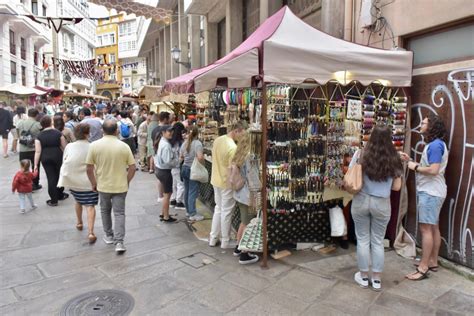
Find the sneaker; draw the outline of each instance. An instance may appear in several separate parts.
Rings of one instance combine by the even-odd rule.
[[[358,283],[360,287],[364,288],[368,288],[369,283],[368,281],[368,277],[362,278],[360,271],[356,273],[355,272],[354,279],[355,280],[357,284]]]
[[[372,289],[376,291],[381,291],[381,280],[376,279],[372,279],[371,281]]]
[[[162,203],[163,202],[163,198],[161,197],[162,198],[158,197],[157,199],[157,203]]]
[[[239,262],[239,263],[243,265],[255,263],[259,261],[259,257],[256,255],[249,253],[243,253],[240,255]]]
[[[188,220],[193,221],[200,221],[204,220],[204,216],[200,215],[201,214],[197,214],[188,218],[190,219]]]
[[[218,239],[216,238],[210,237],[209,240],[209,246],[211,247],[215,247],[217,245],[218,241]]]
[[[234,256],[236,257],[241,255],[242,251],[238,249],[238,246],[236,246],[233,252],[233,256]]]
[[[113,244],[114,242],[114,241],[113,237],[105,236],[103,236],[103,241],[107,244]]]
[[[30,209],[30,211],[32,211],[38,208],[39,207],[35,204],[33,204],[33,205]]]
[[[115,247],[115,251],[119,253],[125,252],[126,250],[126,249],[123,244],[124,243],[118,242]]]
[[[176,200],[171,200],[170,202],[170,206],[176,206],[177,204]]]
[[[176,202],[175,208],[178,209],[185,209],[185,207],[184,203],[180,202],[178,202],[177,204]]]
[[[19,213],[21,214],[25,214],[26,210],[25,212],[25,209],[20,209]]]
[[[236,245],[237,244],[233,241],[221,241],[221,248],[224,249],[234,248]]]

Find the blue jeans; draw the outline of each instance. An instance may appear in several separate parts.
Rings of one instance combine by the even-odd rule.
[[[372,261],[372,272],[382,273],[384,265],[384,240],[386,229],[390,219],[391,211],[390,198],[383,198],[369,195],[359,191],[353,198],[351,211],[355,226],[355,231],[357,238],[357,259],[360,272],[369,272],[369,261]]]
[[[199,191],[199,182],[190,179],[190,167],[183,165],[181,172],[181,176],[183,180],[185,189],[184,190],[184,202],[186,209],[187,215],[191,217],[192,216],[196,215],[197,211],[196,210],[196,201]]]

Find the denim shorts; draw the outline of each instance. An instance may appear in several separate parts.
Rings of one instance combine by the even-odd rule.
[[[426,224],[437,225],[439,221],[439,217],[440,211],[443,205],[445,198],[433,196],[425,192],[417,192],[417,202],[418,218],[418,222]]]

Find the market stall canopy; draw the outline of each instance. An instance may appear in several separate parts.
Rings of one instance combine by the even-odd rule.
[[[379,82],[385,85],[405,87],[411,85],[412,64],[413,52],[385,50],[364,46],[333,37],[310,26],[296,16],[286,5],[267,20],[246,40],[229,54],[212,64],[166,82],[164,90],[182,93],[190,93],[208,90],[217,87],[219,78],[227,78],[227,88],[238,88],[251,86],[252,78],[262,74],[264,82],[275,83],[299,84],[307,81],[315,81],[323,85],[333,79],[345,84],[355,80],[365,85],[375,82]],[[259,56],[263,63],[259,65]]]
[[[0,87],[0,92],[7,92],[12,94],[21,95],[43,95],[47,93],[46,91],[39,90],[34,88],[28,87],[23,86],[17,83],[13,83],[15,84],[10,84],[6,86],[2,87]]]
[[[122,102],[134,102],[138,101],[138,99],[133,97],[122,96],[122,97],[117,98],[117,101]]]
[[[152,85],[143,85],[145,86],[141,87],[138,93],[138,97],[145,99],[147,101],[151,102],[155,102],[160,101],[160,97],[162,93],[162,86]]]
[[[109,98],[104,96],[98,95],[92,95],[84,93],[67,92],[64,95],[64,97],[74,98],[72,97],[86,98],[102,100],[109,100]]]

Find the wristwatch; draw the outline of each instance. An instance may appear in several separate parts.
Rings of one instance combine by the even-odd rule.
[[[415,172],[419,171],[418,170],[419,165],[416,165],[414,169]]]

